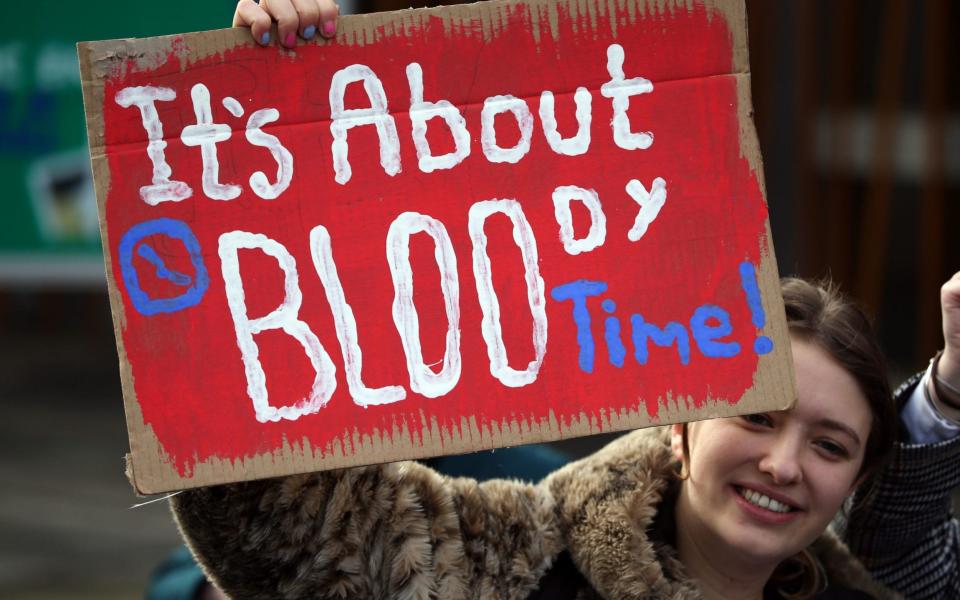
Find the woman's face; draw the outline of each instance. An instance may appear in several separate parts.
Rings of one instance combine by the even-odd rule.
[[[708,552],[735,552],[754,563],[778,562],[806,547],[822,533],[855,485],[870,430],[871,411],[854,378],[816,344],[793,338],[792,344],[799,402],[792,410],[706,421],[688,425],[689,452],[688,473],[678,503],[678,516],[686,533]],[[681,426],[673,426],[673,452],[682,457]]]

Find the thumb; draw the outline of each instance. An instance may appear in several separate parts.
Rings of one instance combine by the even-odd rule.
[[[945,344],[941,367],[940,375],[955,380],[960,379],[960,271],[942,286],[941,291],[942,325]]]

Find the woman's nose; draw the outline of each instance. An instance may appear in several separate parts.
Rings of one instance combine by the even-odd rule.
[[[803,473],[801,465],[801,454],[802,446],[799,442],[784,436],[772,441],[770,445],[766,450],[760,460],[759,467],[760,471],[769,475],[777,485],[787,485],[800,482],[803,478]]]

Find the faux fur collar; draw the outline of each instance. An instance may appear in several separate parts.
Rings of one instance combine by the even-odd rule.
[[[695,583],[685,575],[682,565],[675,559],[673,549],[654,542],[648,534],[664,494],[674,477],[675,462],[669,449],[667,428],[639,430],[625,435],[595,454],[567,466],[551,475],[544,483],[556,501],[556,511],[560,529],[574,563],[601,597],[614,599],[645,598],[702,598]],[[865,570],[833,534],[828,531],[811,547],[824,567],[831,585],[862,591],[877,599],[896,597],[873,581]]]

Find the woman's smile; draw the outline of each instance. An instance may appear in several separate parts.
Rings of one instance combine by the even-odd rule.
[[[801,513],[792,503],[779,500],[757,490],[744,486],[732,485],[730,489],[737,503],[749,517],[762,523],[776,525],[790,522],[799,517]]]

